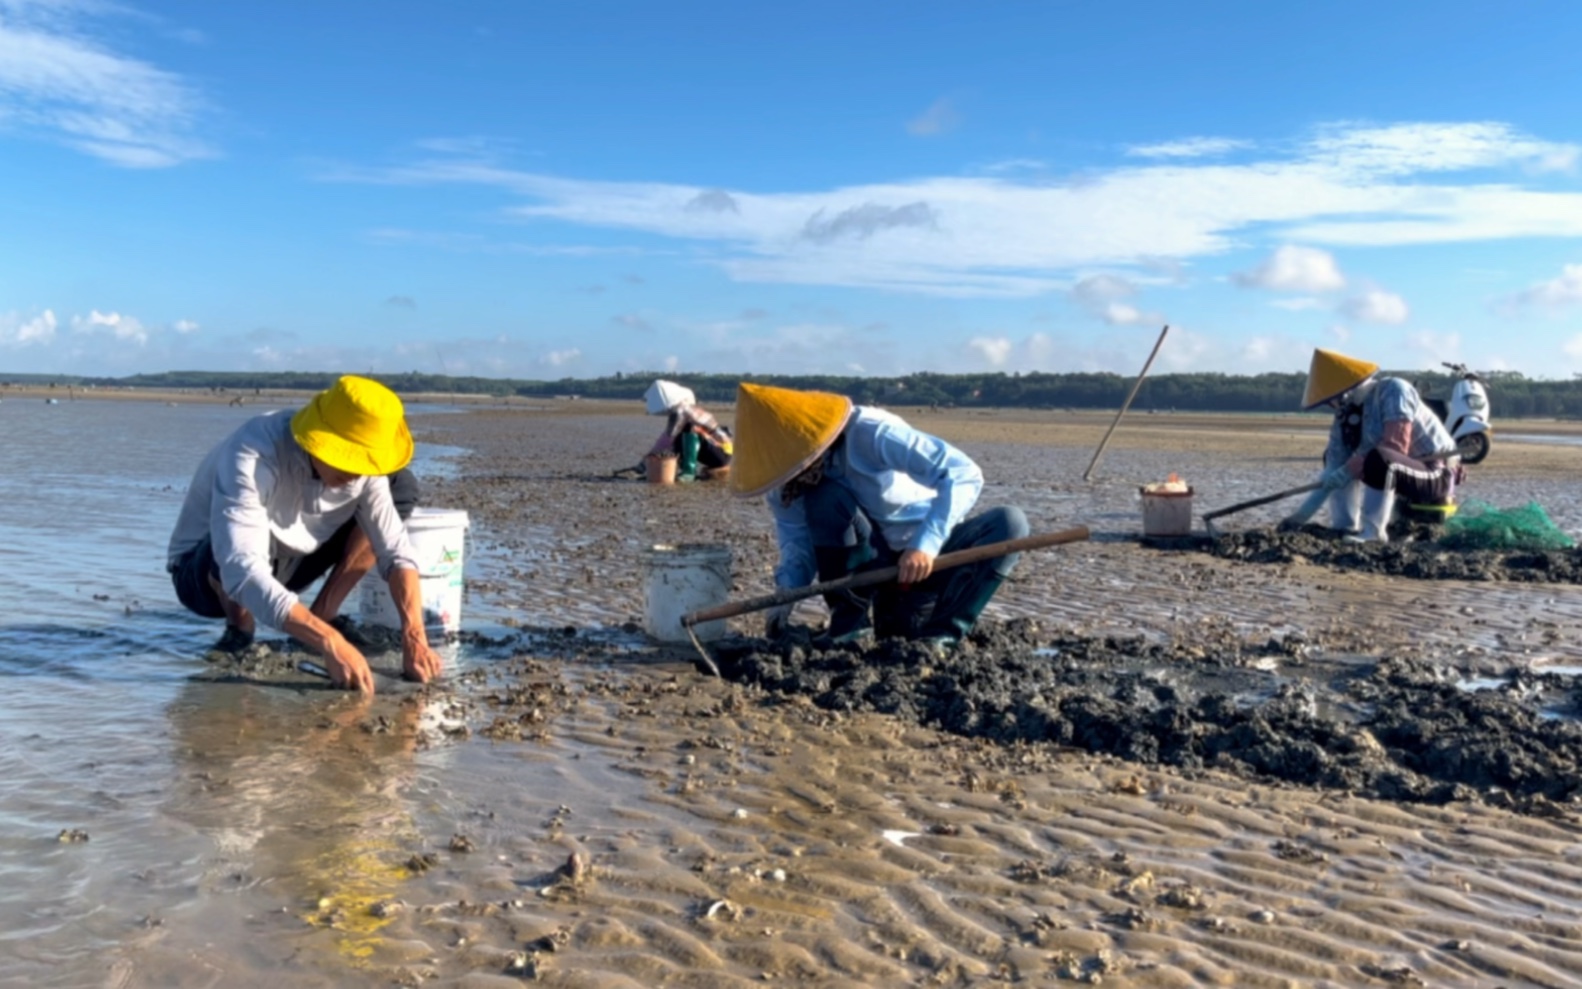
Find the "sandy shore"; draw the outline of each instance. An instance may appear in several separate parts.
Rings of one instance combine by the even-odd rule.
[[[840,680],[879,669],[864,661],[796,691],[700,676],[689,650],[655,650],[643,642],[645,547],[664,542],[726,542],[734,553],[733,597],[768,591],[775,551],[765,509],[708,483],[663,488],[614,477],[651,443],[659,422],[610,405],[556,404],[414,418],[419,441],[466,448],[452,476],[425,478],[428,502],[470,512],[468,609],[521,630],[504,659],[438,691],[384,697],[299,726],[264,720],[246,736],[228,722],[195,739],[229,787],[291,794],[287,802],[352,799],[314,793],[311,779],[259,781],[268,752],[333,749],[393,777],[363,789],[400,788],[402,752],[442,752],[444,780],[410,796],[420,810],[381,830],[362,822],[338,853],[257,865],[283,909],[250,921],[266,961],[256,984],[399,985],[622,987],[1119,985],[1132,986],[1570,986],[1582,980],[1582,831],[1570,800],[1494,800],[1474,787],[1400,801],[1365,798],[1341,785],[1307,786],[1247,769],[1251,741],[1214,764],[1176,765],[1096,739],[1006,743],[871,709],[874,692]],[[987,616],[996,629],[1017,618],[1068,650],[1118,656],[1113,678],[1091,665],[1061,688],[1072,702],[1175,696],[1217,689],[1256,726],[1346,708],[1354,725],[1368,724],[1368,705],[1334,684],[1394,685],[1454,702],[1457,680],[1483,677],[1509,684],[1478,716],[1520,716],[1522,691],[1558,690],[1564,720],[1570,679],[1534,681],[1529,671],[1582,662],[1582,595],[1575,586],[1411,580],[1306,563],[1254,564],[1139,544],[1138,485],[1177,471],[1196,487],[1199,511],[1309,480],[1323,439],[1319,428],[1292,417],[1143,416],[1120,430],[1092,484],[1080,480],[1109,417],[1058,413],[911,410],[911,421],[962,445],[990,478],[981,504],[1019,503],[1038,531],[1088,524],[1092,541],[1027,556]],[[1500,504],[1538,499],[1564,528],[1582,530],[1567,448],[1501,443],[1468,488]],[[152,942],[130,963],[143,979],[192,974],[205,951],[170,937]],[[1377,768],[1399,755],[1363,731],[1326,757],[1361,757]],[[204,774],[177,803],[195,819],[224,808]],[[1236,528],[1269,524],[1282,507],[1237,516]],[[896,670],[946,688],[921,659]],[[823,611],[810,601],[797,618],[816,626]],[[732,629],[751,636],[759,622],[744,617]],[[1560,756],[1582,755],[1560,732]]]

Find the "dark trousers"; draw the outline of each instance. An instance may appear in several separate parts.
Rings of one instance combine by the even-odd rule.
[[[214,586],[219,580],[219,568],[214,556],[211,538],[206,539],[179,558],[170,571],[177,598],[190,611],[207,618],[225,618],[224,604]],[[341,526],[328,540],[303,559],[283,584],[294,593],[305,590],[342,560],[353,528],[358,524],[354,517]],[[404,468],[389,477],[392,499],[399,516],[406,521],[418,503],[420,489],[414,474]]]
[[[1410,504],[1439,505],[1447,503],[1454,493],[1454,471],[1450,465],[1442,461],[1419,461],[1395,450],[1376,447],[1364,458],[1362,480],[1367,487],[1393,492]]]
[[[997,585],[1014,569],[1020,553],[939,571],[920,583],[904,589],[897,585],[884,585],[873,597],[874,627],[879,634],[912,637],[953,632],[952,620],[970,614],[966,623],[969,627]],[[849,488],[829,479],[802,495],[822,581],[853,573],[896,565],[900,554],[889,547],[881,532],[863,512]],[[1022,510],[1011,506],[994,507],[963,521],[952,530],[942,548],[941,554],[1029,535],[1030,528]]]

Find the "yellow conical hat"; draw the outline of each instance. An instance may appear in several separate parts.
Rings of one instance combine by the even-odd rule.
[[[1303,409],[1311,409],[1338,396],[1362,383],[1379,370],[1379,365],[1346,356],[1336,352],[1319,348],[1314,351],[1302,404]]]
[[[756,496],[785,483],[817,460],[840,434],[849,417],[853,403],[844,396],[822,392],[794,390],[744,383],[738,387],[734,450],[730,480],[733,493],[745,497]]]

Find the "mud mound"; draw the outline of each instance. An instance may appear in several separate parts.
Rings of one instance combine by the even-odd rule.
[[[723,676],[781,694],[806,696],[827,709],[884,713],[963,735],[1010,743],[1052,743],[1185,770],[1221,769],[1250,778],[1341,790],[1387,799],[1433,803],[1477,799],[1536,812],[1556,801],[1572,801],[1582,789],[1582,725],[1545,714],[1574,707],[1574,677],[1515,675],[1490,690],[1463,690],[1443,667],[1417,658],[1325,660],[1320,645],[1296,637],[1257,644],[1216,641],[1211,647],[1041,633],[1035,623],[1019,621],[982,629],[961,647],[939,655],[915,643],[889,639],[867,650],[819,647],[805,632],[782,642],[733,637],[714,649]]]
[[[1349,542],[1318,526],[1308,526],[1294,532],[1271,528],[1253,529],[1220,535],[1206,545],[1209,552],[1222,558],[1259,563],[1288,563],[1303,561],[1331,567],[1374,574],[1432,580],[1510,581],[1545,583],[1582,583],[1582,550],[1528,551],[1483,551],[1451,549],[1434,542],[1432,529],[1422,529],[1411,542],[1397,541],[1386,544]]]

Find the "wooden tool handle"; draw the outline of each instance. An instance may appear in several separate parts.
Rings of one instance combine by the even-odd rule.
[[[797,588],[779,590],[771,594],[736,602],[730,602],[683,615],[679,621],[685,629],[704,622],[739,616],[830,592],[894,581],[898,573],[898,567],[890,566],[861,572],[842,578]],[[1089,539],[1088,527],[1079,526],[1057,532],[992,543],[940,555],[933,562],[933,572],[1020,552],[1049,547]]]
[[[1316,481],[1308,484],[1232,505],[1206,514],[1202,516],[1205,523],[1219,517],[1278,501],[1296,495],[1311,492],[1322,486]]]

